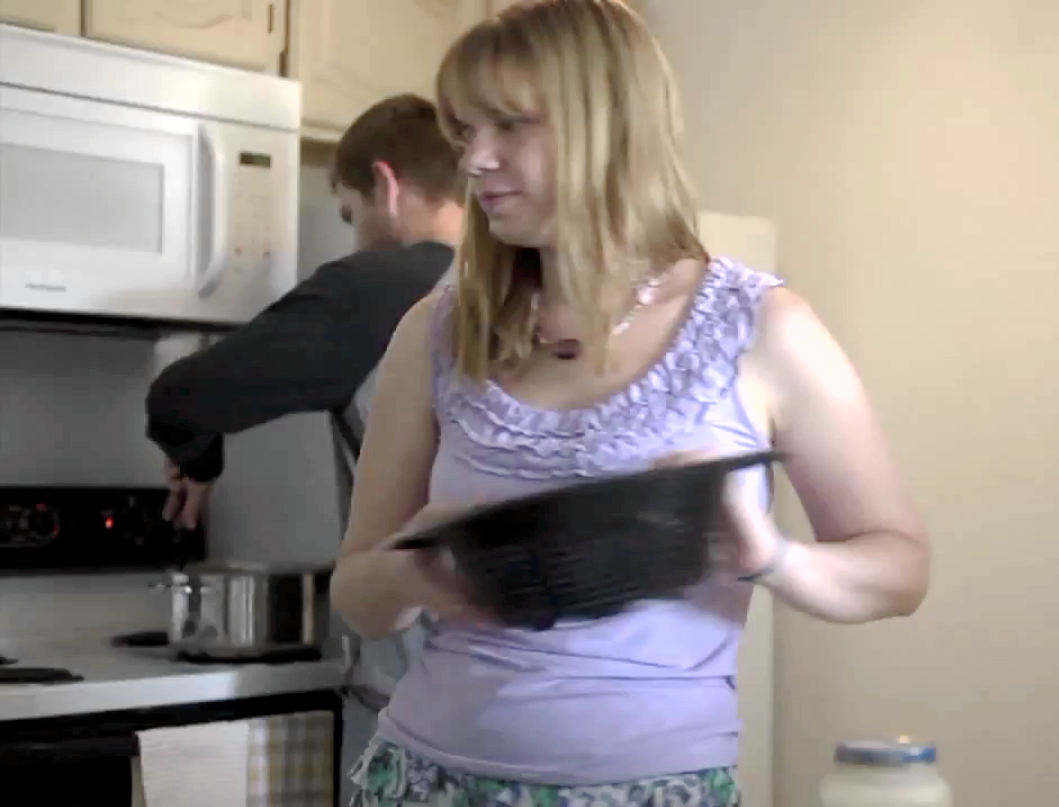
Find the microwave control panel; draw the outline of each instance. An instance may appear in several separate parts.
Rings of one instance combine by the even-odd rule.
[[[204,140],[204,178],[213,173],[212,191],[223,195],[214,197],[214,204],[203,209],[205,220],[220,213],[226,224],[222,245],[207,237],[201,245],[198,294],[187,302],[189,312],[195,318],[239,322],[248,320],[298,284],[297,247],[299,206],[300,144],[296,133],[232,124],[214,124]],[[223,266],[214,265],[212,249],[223,246]],[[207,190],[200,198],[210,198]]]
[[[273,254],[277,246],[272,240],[277,231],[276,212],[277,197],[280,191],[271,153],[240,151],[233,174],[232,205],[230,216],[230,257],[229,269],[237,276],[267,273],[271,267]]]

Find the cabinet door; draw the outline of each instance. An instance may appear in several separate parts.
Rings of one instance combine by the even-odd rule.
[[[286,39],[286,0],[84,0],[86,36],[106,41],[264,72],[278,73]]]
[[[0,0],[0,22],[9,23],[65,34],[75,35],[80,33],[81,19],[81,0]]]
[[[447,48],[459,33],[486,15],[488,0],[293,0],[291,18],[290,75],[302,82],[304,135],[317,140],[335,140],[362,111],[383,97],[402,92],[416,92],[432,98],[435,73]]]

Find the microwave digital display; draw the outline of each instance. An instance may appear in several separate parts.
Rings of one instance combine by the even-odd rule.
[[[271,155],[262,153],[248,152],[239,152],[239,163],[242,165],[265,168],[271,168],[272,160]]]

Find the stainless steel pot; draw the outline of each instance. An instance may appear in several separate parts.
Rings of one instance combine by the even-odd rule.
[[[330,619],[329,588],[332,566],[293,566],[227,562],[197,564],[168,574],[168,579],[154,587],[170,592],[171,616],[168,631],[170,646],[181,651],[221,659],[252,658],[321,648],[327,638]]]

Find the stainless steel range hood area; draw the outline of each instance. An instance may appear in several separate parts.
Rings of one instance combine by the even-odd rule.
[[[207,335],[222,335],[234,329],[237,325],[221,323],[183,322],[97,315],[73,315],[62,312],[30,311],[0,308],[0,332],[38,332],[96,337],[156,341],[172,338],[199,337],[205,341]]]

